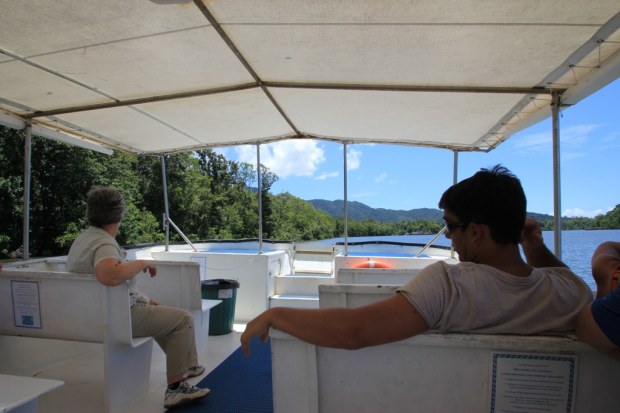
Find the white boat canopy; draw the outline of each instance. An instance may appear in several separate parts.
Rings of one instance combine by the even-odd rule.
[[[226,145],[255,144],[293,138],[325,139],[350,143],[369,142],[403,144],[447,148],[459,151],[489,151],[518,131],[550,115],[553,91],[564,105],[572,105],[620,76],[620,3],[616,0],[502,0],[453,1],[449,0],[350,0],[344,1],[256,0],[105,0],[2,0],[0,19],[0,124],[20,129],[31,123],[32,133],[96,149],[156,155]]]

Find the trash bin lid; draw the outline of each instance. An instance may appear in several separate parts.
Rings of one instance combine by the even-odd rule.
[[[241,285],[237,280],[227,279],[209,279],[201,282],[202,288],[207,289],[217,290],[224,289],[229,289],[237,288]]]

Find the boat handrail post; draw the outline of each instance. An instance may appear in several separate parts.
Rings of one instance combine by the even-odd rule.
[[[168,222],[183,239],[194,251],[197,251],[197,249],[174,222],[169,218],[171,217],[167,217]]]
[[[161,161],[162,171],[162,183],[164,199],[164,207],[165,209],[163,223],[165,234],[165,251],[169,251],[169,227],[168,223],[170,219],[169,218],[168,190],[167,189],[167,177],[165,159],[165,154],[160,157]]]
[[[434,243],[437,238],[444,234],[447,229],[447,226],[444,226],[436,235],[421,248],[415,256],[417,258],[427,249]],[[452,258],[454,258],[454,249],[452,248],[451,250]]]

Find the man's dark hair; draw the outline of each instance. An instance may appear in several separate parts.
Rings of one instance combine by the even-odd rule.
[[[125,207],[123,198],[119,191],[112,187],[105,187],[97,186],[91,188],[87,196],[87,219],[90,225],[101,228],[105,225],[118,223],[123,219]]]
[[[455,214],[462,223],[481,223],[489,226],[491,236],[497,244],[518,244],[526,217],[526,198],[519,179],[506,168],[500,165],[496,165],[491,169],[482,169],[472,176],[448,188],[443,194],[439,202],[439,208],[446,209]]]

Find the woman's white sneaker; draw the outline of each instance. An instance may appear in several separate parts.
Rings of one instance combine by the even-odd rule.
[[[201,365],[196,365],[192,367],[183,375],[183,379],[192,378],[199,376],[205,371],[205,367]]]
[[[184,381],[183,380],[175,390],[166,389],[164,403],[164,408],[171,408],[190,403],[201,399],[209,395],[211,389],[205,388],[198,388]]]

